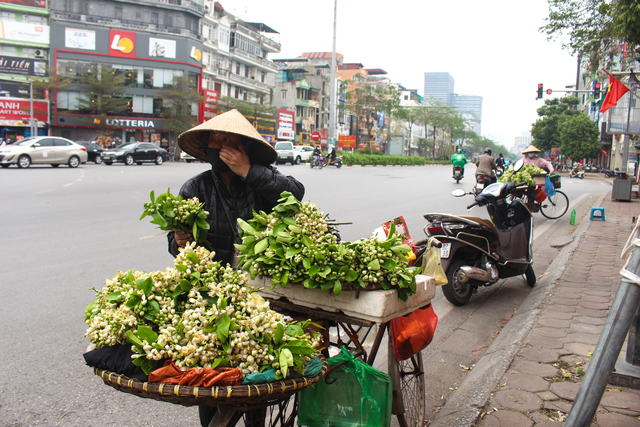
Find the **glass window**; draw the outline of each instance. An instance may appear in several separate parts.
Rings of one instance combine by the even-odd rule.
[[[0,19],[8,21],[16,21],[16,12],[4,11],[4,10],[0,12]]]
[[[22,17],[22,22],[34,24],[46,25],[47,21],[46,22],[46,17],[39,15],[35,15],[23,14]]]
[[[12,56],[17,56],[18,52],[17,51],[17,47],[15,46],[2,45],[4,46],[0,46],[1,52],[4,54]]]
[[[46,138],[39,140],[37,143],[42,147],[50,147],[55,145],[54,140],[50,138]]]
[[[68,146],[72,144],[68,141],[61,139],[53,139],[54,145],[57,146]]]

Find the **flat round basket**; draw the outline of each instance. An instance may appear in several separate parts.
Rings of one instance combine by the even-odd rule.
[[[144,382],[108,371],[94,368],[94,373],[103,379],[104,383],[120,391],[132,394],[141,397],[164,401],[185,406],[228,406],[241,411],[245,411],[276,404],[287,399],[292,395],[301,390],[314,384],[327,373],[328,362],[322,357],[323,366],[319,375],[312,378],[305,377],[294,379],[289,379],[265,384],[245,386],[195,387],[191,386]]]

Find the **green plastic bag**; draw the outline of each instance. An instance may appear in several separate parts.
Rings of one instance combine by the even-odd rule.
[[[299,400],[298,425],[312,427],[325,427],[329,426],[344,427],[387,427],[391,424],[392,387],[389,375],[370,366],[360,359],[354,358],[343,345],[342,352],[328,360],[330,367],[344,361],[348,362],[329,374],[329,385],[323,377],[314,386],[303,389],[298,395]]]

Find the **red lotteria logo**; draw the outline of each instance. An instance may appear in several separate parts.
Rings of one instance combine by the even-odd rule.
[[[131,32],[125,31],[110,30],[110,55],[119,56],[131,57],[135,56],[135,33]]]

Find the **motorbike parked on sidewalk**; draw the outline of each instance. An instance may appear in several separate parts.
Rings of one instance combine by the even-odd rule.
[[[326,166],[334,166],[338,168],[341,168],[342,166],[342,161],[343,157],[342,156],[338,156],[333,160],[332,161],[330,160]]]
[[[585,174],[584,170],[581,170],[577,168],[575,168],[571,170],[568,175],[569,178],[575,178],[584,179]]]
[[[455,179],[457,184],[458,183],[459,183],[462,178],[464,177],[463,173],[462,168],[461,166],[455,166],[454,169],[453,179]]]
[[[315,160],[313,156],[310,161],[310,167],[312,168],[317,167],[321,170],[324,166],[325,161],[324,160],[322,155],[318,155],[320,156],[316,156],[315,158]]]
[[[524,275],[528,285],[532,287],[536,284],[537,280],[532,264],[533,223],[531,214],[518,198],[508,203],[507,197],[517,189],[513,182],[491,184],[475,196],[475,202],[466,208],[485,205],[492,221],[471,216],[461,216],[442,213],[428,213],[423,216],[428,222],[423,229],[428,238],[434,237],[442,243],[441,252],[441,263],[449,282],[441,288],[448,301],[457,306],[465,305],[480,286],[489,286],[504,278]],[[456,197],[474,194],[458,189],[451,193]]]

